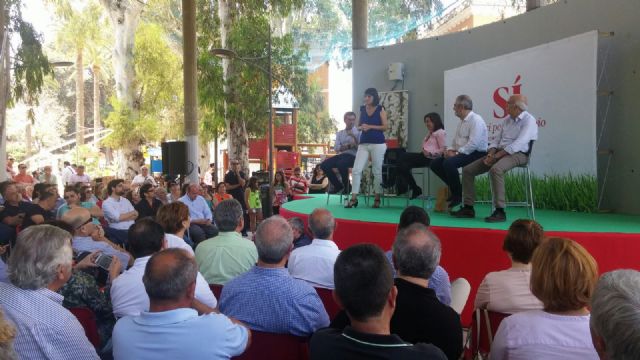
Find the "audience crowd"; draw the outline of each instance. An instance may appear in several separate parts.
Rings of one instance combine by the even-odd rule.
[[[66,163],[58,179],[47,166],[37,178],[28,174],[25,164],[6,170],[14,178],[0,184],[0,359],[156,359],[160,357],[194,359],[227,359],[240,355],[251,346],[253,337],[263,333],[287,334],[307,340],[310,359],[460,359],[464,354],[463,328],[459,313],[449,305],[459,296],[440,262],[442,248],[438,236],[430,230],[430,216],[421,208],[410,206],[402,213],[393,247],[386,253],[376,245],[360,244],[341,250],[334,241],[336,221],[331,211],[319,207],[310,214],[307,226],[301,218],[264,217],[257,177],[247,178],[235,159],[223,182],[216,184],[210,170],[204,183],[181,185],[153,177],[145,166],[133,179],[92,179],[83,167]],[[640,359],[640,271],[618,270],[599,276],[597,263],[584,247],[569,239],[546,237],[539,223],[523,219],[512,222],[502,246],[512,267],[487,274],[474,295],[473,307],[505,314],[491,345],[489,359]],[[294,194],[326,191],[329,181],[319,166],[309,182],[296,167],[290,179],[278,171],[271,188],[273,203],[267,205],[276,210]],[[92,341],[74,313],[82,307],[94,315],[99,340]],[[322,294],[326,291],[334,292],[331,300],[343,310],[332,312]],[[57,185],[64,185],[63,198],[58,195]]]

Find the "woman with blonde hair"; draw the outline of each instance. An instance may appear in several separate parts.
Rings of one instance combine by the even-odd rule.
[[[592,343],[589,325],[590,313],[588,306],[598,278],[598,267],[596,261],[583,247],[573,240],[562,238],[549,238],[537,247],[533,255],[530,287],[532,292],[543,304],[543,309],[521,312],[505,318],[500,325],[491,348],[490,360],[507,359],[513,360],[524,359],[553,359],[574,360],[599,359]]]

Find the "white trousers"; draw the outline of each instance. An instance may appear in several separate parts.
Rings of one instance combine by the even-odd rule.
[[[374,177],[373,189],[375,194],[379,194],[382,193],[382,168],[384,157],[387,147],[385,143],[380,144],[359,144],[352,172],[352,193],[357,195],[360,191],[362,172],[364,168],[367,164],[370,156],[372,163],[372,170]]]

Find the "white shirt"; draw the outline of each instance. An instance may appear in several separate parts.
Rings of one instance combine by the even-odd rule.
[[[146,177],[141,174],[138,174],[133,178],[132,183],[134,185],[141,185],[145,183],[146,182],[152,184],[154,187],[158,185],[157,184],[154,178],[149,173]]]
[[[75,174],[75,170],[70,166],[68,166],[64,168],[62,172],[62,180],[65,185],[69,184],[71,179],[71,176]]]
[[[77,173],[70,176],[69,181],[70,184],[83,183],[90,183],[90,178],[87,174],[79,175]]]
[[[475,151],[486,151],[488,143],[488,133],[486,124],[481,116],[471,111],[464,119],[459,122],[450,150],[456,150],[460,153],[466,154],[470,154]]]
[[[507,153],[512,154],[516,152],[521,152],[526,153],[529,149],[529,141],[538,139],[538,127],[534,116],[524,110],[519,116],[514,119],[509,116],[505,121],[500,131],[488,148],[493,148],[504,149]]]
[[[491,347],[490,360],[508,359],[513,360],[535,360],[539,359],[552,360],[556,359],[569,360],[598,360],[599,358],[593,346],[590,333],[589,324],[590,315],[580,316],[566,316],[550,314],[541,310],[533,310],[519,313],[509,316],[501,322]]]
[[[181,238],[175,235],[167,233],[165,233],[165,238],[167,242],[167,247],[170,248],[178,248],[183,249],[190,253],[192,256],[196,256],[195,255],[193,248],[189,245]]]
[[[479,286],[474,304],[475,308],[485,308],[492,311],[511,314],[524,311],[543,309],[543,304],[531,293],[530,286],[530,281],[531,269],[530,265],[525,268],[512,268],[501,271],[488,273]]]
[[[102,203],[102,210],[103,210],[105,219],[108,221],[110,227],[119,230],[128,230],[130,226],[134,224],[134,220],[120,221],[119,219],[121,214],[133,211],[135,210],[133,206],[127,198],[121,197],[117,200],[110,196]]]
[[[314,239],[310,245],[297,248],[291,254],[288,263],[288,267],[289,273],[294,277],[306,281],[312,286],[333,289],[334,287],[333,270],[336,259],[341,252],[333,240]]]
[[[114,315],[118,318],[126,316],[135,316],[144,311],[148,311],[150,302],[143,283],[142,278],[144,274],[145,268],[150,256],[135,259],[133,266],[115,279],[114,280],[111,287],[111,299]],[[212,308],[216,307],[217,303],[216,299],[202,275],[198,272],[196,280],[195,298],[204,304]]]

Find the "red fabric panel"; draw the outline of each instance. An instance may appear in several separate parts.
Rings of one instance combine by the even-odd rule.
[[[252,331],[252,341],[248,349],[241,355],[232,359],[245,360],[278,359],[283,360],[306,360],[309,358],[308,345],[308,338],[295,336],[287,334],[278,334],[256,331]]]

